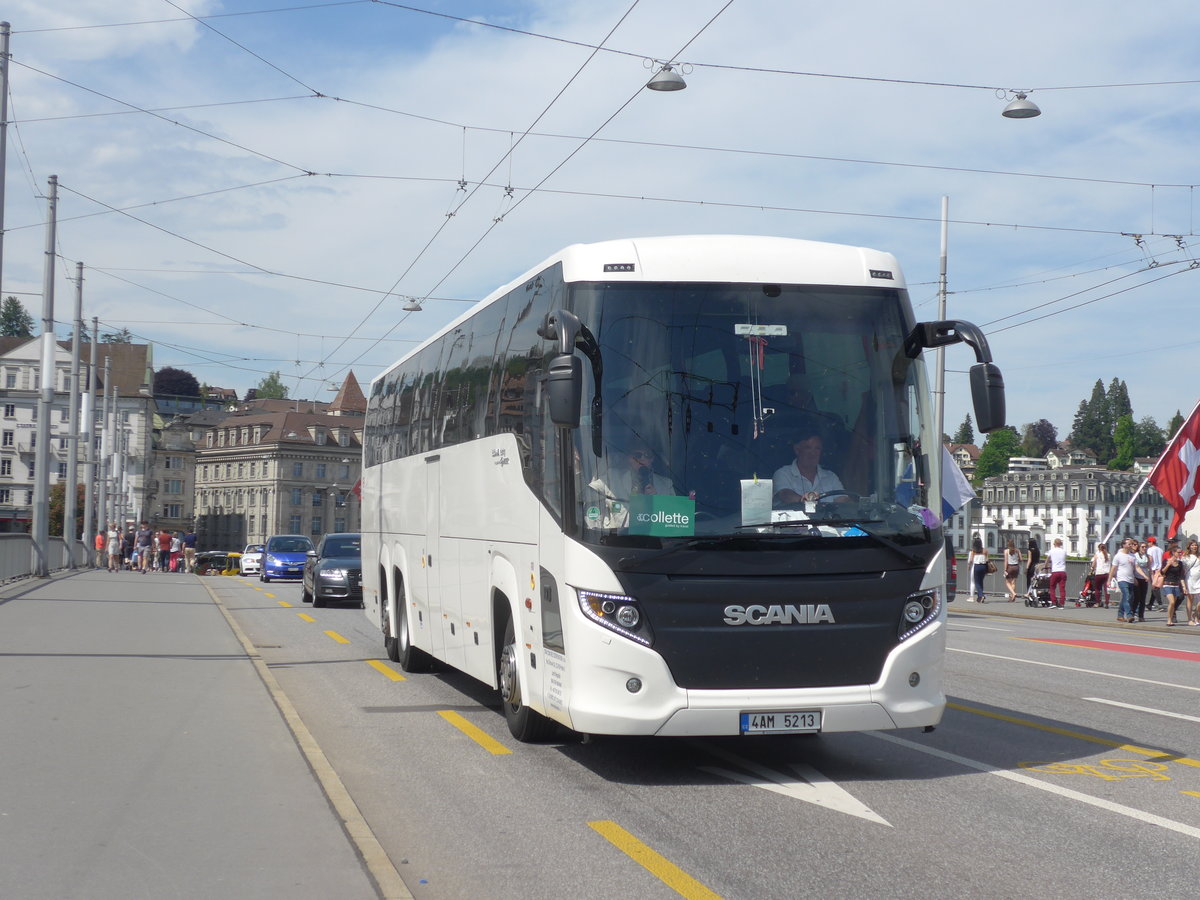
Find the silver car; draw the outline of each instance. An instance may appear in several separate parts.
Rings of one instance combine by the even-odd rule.
[[[241,575],[257,575],[261,573],[262,561],[262,557],[264,548],[264,544],[248,544],[244,549],[241,556],[239,566],[239,571]]]

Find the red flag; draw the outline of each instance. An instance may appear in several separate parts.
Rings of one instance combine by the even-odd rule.
[[[361,487],[361,477],[354,484],[350,491],[353,494],[361,501],[362,497]]]
[[[1167,537],[1174,538],[1185,515],[1196,503],[1200,483],[1200,406],[1198,404],[1168,446],[1147,479],[1174,509],[1174,514]]]

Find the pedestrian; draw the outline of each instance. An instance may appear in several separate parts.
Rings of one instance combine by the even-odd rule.
[[[136,542],[136,532],[130,524],[122,538],[122,557],[124,565],[131,570],[135,569]]]
[[[1169,544],[1169,550],[1164,555],[1164,559],[1161,571],[1161,596],[1167,607],[1167,626],[1176,626],[1177,609],[1183,597],[1182,581],[1185,574],[1185,567],[1183,563],[1183,550],[1176,544]]]
[[[1184,558],[1185,574],[1183,585],[1188,617],[1188,625],[1195,625],[1200,624],[1200,543],[1192,539],[1188,544]]]
[[[1041,555],[1037,539],[1031,537],[1028,542],[1026,560],[1026,566],[1025,571],[1027,592],[1032,589],[1032,584],[1035,574],[1036,568],[1040,561]]]
[[[158,570],[163,573],[169,572],[171,544],[172,540],[172,534],[166,529],[162,529],[157,533],[158,565]]]
[[[1050,575],[1049,588],[1052,605],[1059,607],[1066,607],[1066,583],[1067,579],[1066,568],[1067,555],[1061,538],[1055,538],[1048,554],[1048,559],[1050,566]]]
[[[135,547],[138,557],[136,566],[142,574],[148,573],[152,567],[153,557],[154,535],[150,529],[148,521],[143,520],[135,535]]]
[[[984,579],[988,570],[988,562],[987,555],[983,547],[982,540],[978,537],[974,537],[972,545],[972,549],[968,556],[968,568],[972,575],[973,587],[973,595],[971,599],[975,602],[986,603],[984,592]]]
[[[1020,563],[1020,556],[1014,539],[1009,538],[1004,553],[1004,579],[1009,602],[1015,602],[1017,595],[1016,586]]]
[[[1106,542],[1101,542],[1096,545],[1096,550],[1091,561],[1093,597],[1097,606],[1102,605],[1107,608],[1109,604],[1107,597],[1107,589],[1111,565],[1111,560]]]
[[[169,568],[172,573],[177,573],[182,571],[182,532],[175,532],[171,534],[170,547],[170,561]]]
[[[118,523],[111,521],[107,535],[107,556],[108,570],[115,573],[121,564],[122,558],[121,546],[122,544],[122,538]]]
[[[1140,568],[1132,551],[1136,542],[1128,538],[1123,541],[1121,548],[1112,558],[1112,573],[1121,592],[1121,599],[1118,611],[1117,621],[1126,623],[1133,621],[1134,586],[1136,571]]]
[[[187,573],[193,572],[195,568],[195,557],[197,540],[197,536],[193,530],[189,530],[183,537],[184,568]]]
[[[1147,600],[1149,593],[1149,581],[1147,577],[1150,567],[1148,551],[1148,546],[1145,542],[1135,543],[1134,555],[1137,565],[1141,569],[1135,569],[1134,600],[1134,608],[1140,610],[1148,609]]]
[[[1159,588],[1155,586],[1155,576],[1162,568],[1164,553],[1162,549],[1158,546],[1156,537],[1150,535],[1147,539],[1147,552],[1150,562],[1150,568],[1148,572],[1148,579],[1150,587],[1150,593],[1147,605],[1147,610],[1153,610],[1162,606],[1162,600]]]
[[[94,539],[94,564],[97,569],[103,568],[105,563],[104,557],[107,540],[102,527],[97,533]]]

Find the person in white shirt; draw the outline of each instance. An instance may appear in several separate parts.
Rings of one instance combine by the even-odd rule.
[[[1108,582],[1112,564],[1107,545],[1101,542],[1096,544],[1096,550],[1091,561],[1092,577],[1093,601],[1094,605],[1108,607],[1109,603],[1107,595]]]
[[[1065,607],[1066,601],[1066,552],[1061,538],[1055,538],[1052,547],[1047,556],[1050,566],[1050,577],[1049,586],[1051,601],[1054,606]]]
[[[815,500],[822,496],[842,491],[844,487],[837,474],[820,466],[820,461],[823,450],[823,440],[815,423],[807,423],[798,427],[792,437],[792,448],[796,460],[776,470],[772,478],[775,504],[789,504]]]
[[[600,494],[604,502],[604,509],[600,524],[603,529],[623,529],[628,527],[630,498],[639,495],[675,495],[676,491],[670,479],[653,471],[655,454],[645,442],[634,439],[627,441],[628,449],[611,448],[610,453],[611,465],[602,477],[597,476],[587,486]]]
[[[1163,550],[1158,546],[1156,537],[1150,536],[1147,540],[1147,553],[1150,563],[1148,575],[1148,583],[1151,587],[1146,609],[1150,611],[1163,606],[1160,589],[1153,586],[1154,575],[1160,571],[1162,567],[1164,554]]]
[[[1117,620],[1121,622],[1129,622],[1133,615],[1133,607],[1135,580],[1141,571],[1141,577],[1145,577],[1145,573],[1138,564],[1134,555],[1135,543],[1132,539],[1126,539],[1122,544],[1121,549],[1113,556],[1110,577],[1114,577],[1121,592],[1121,598]]]

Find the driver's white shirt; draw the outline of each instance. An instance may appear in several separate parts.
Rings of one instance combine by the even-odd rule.
[[[823,493],[843,490],[844,486],[836,474],[830,470],[818,466],[815,479],[811,481],[799,471],[797,465],[794,461],[776,470],[772,478],[773,484],[773,493],[778,494],[781,490],[789,489],[802,496],[809,492]]]

